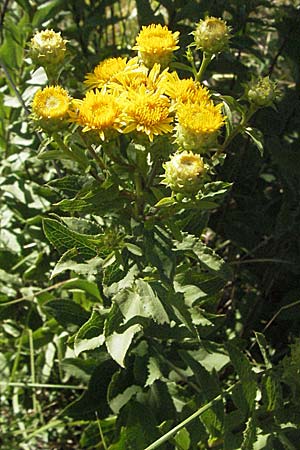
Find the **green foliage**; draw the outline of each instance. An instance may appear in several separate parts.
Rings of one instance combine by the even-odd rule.
[[[0,196],[0,297],[1,449],[32,448],[165,450],[223,449],[228,450],[297,449],[300,425],[299,280],[299,116],[299,74],[300,48],[297,38],[300,17],[297,2],[177,1],[35,1],[18,0],[1,5],[0,24]],[[49,82],[44,69],[34,67],[28,56],[28,46],[34,31],[47,28],[61,31],[68,43],[66,61],[59,71],[59,81],[75,97],[80,96],[84,74],[105,58],[114,56],[131,57],[134,40],[141,25],[164,23],[173,31],[180,31],[180,47],[170,67],[182,77],[202,78],[209,87],[214,102],[222,102],[226,125],[211,150],[203,155],[208,176],[193,195],[175,194],[162,184],[163,164],[174,150],[172,139],[156,135],[152,144],[142,136],[122,135],[104,144],[88,133],[79,133],[77,125],[49,136],[32,126],[29,114],[34,93]],[[229,50],[213,58],[204,72],[201,53],[192,46],[194,25],[207,15],[225,18],[232,31]],[[272,108],[252,108],[245,95],[245,86],[254,78],[269,77],[276,80],[280,94]]]

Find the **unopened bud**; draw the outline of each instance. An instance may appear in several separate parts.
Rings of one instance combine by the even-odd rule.
[[[276,86],[276,83],[270,80],[269,77],[264,77],[252,82],[246,89],[246,96],[250,103],[251,103],[258,107],[265,107],[271,105],[275,99],[278,93]]]
[[[167,185],[171,188],[173,192],[190,194],[198,191],[203,183],[203,177],[205,170],[203,159],[197,154],[190,152],[184,151],[179,153],[175,153],[163,166],[165,170],[165,177],[162,183]]]
[[[220,52],[224,50],[228,45],[230,37],[230,30],[225,21],[221,19],[213,17],[209,17],[204,20],[200,20],[200,21],[197,25],[196,30],[193,32],[195,44],[197,49],[201,49],[204,53],[211,54],[215,54]]]
[[[52,30],[42,30],[44,31],[37,32],[31,40],[30,45],[30,55],[34,63],[39,64],[42,66],[53,66],[58,64],[64,60],[66,49],[66,45],[67,41],[62,38],[60,32],[55,32]]]

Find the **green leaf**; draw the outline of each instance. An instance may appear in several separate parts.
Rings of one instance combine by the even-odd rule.
[[[118,414],[122,407],[131,400],[131,398],[137,395],[142,393],[142,389],[141,386],[133,385],[131,385],[122,392],[115,397],[109,400],[109,404],[114,414]]]
[[[241,446],[241,450],[253,450],[253,446],[256,440],[257,434],[257,427],[255,421],[252,416],[247,420],[246,428],[243,433],[243,441]]]
[[[111,360],[107,360],[95,368],[90,379],[87,391],[86,391],[76,400],[70,404],[63,410],[61,414],[67,416],[72,417],[75,419],[82,419],[89,420],[95,418],[95,411],[100,419],[105,418],[109,415],[110,409],[106,397],[106,393],[112,377],[117,368],[116,364]]]
[[[71,249],[64,253],[53,269],[50,279],[52,279],[58,275],[68,270],[80,275],[90,276],[89,277],[97,275],[101,269],[103,265],[104,260],[102,258],[96,257],[87,260],[83,263],[79,263],[71,259],[79,254],[75,249]]]
[[[229,354],[230,359],[238,375],[242,385],[242,389],[249,411],[253,411],[255,404],[256,395],[257,389],[257,384],[254,373],[252,370],[251,364],[241,350],[235,346],[231,342],[227,342],[225,346]]]
[[[71,324],[82,326],[89,318],[89,313],[83,309],[80,305],[75,302],[71,300],[65,299],[58,300],[53,300],[49,301],[43,305],[43,309],[46,311],[57,320],[57,322],[64,326]]]
[[[282,396],[282,389],[280,381],[276,375],[271,372],[265,375],[262,380],[262,394],[263,402],[265,403],[267,411],[273,411],[282,406],[283,401]]]
[[[48,20],[48,18],[54,14],[54,10],[60,8],[64,5],[63,4],[62,0],[52,0],[44,2],[43,3],[39,5],[36,12],[33,17],[32,22],[32,26],[36,28],[39,28],[44,22]]]
[[[256,332],[254,332],[255,336],[261,352],[267,369],[271,369],[272,367],[272,365],[269,358],[267,348],[267,343],[265,337],[262,333]]]
[[[148,372],[148,376],[145,385],[145,387],[150,386],[157,380],[161,379],[163,376],[160,369],[159,364],[157,359],[151,356],[149,359],[148,366],[147,364]]]
[[[113,299],[119,307],[126,322],[137,316],[149,318],[160,324],[169,323],[169,318],[161,302],[149,283],[141,279],[135,279],[131,288],[127,288],[115,295]]]
[[[264,151],[264,140],[263,133],[259,130],[255,128],[247,127],[246,129],[245,127],[244,133],[248,135],[251,139],[255,145],[258,149],[262,158]]]
[[[101,243],[101,239],[100,236],[92,236],[75,232],[69,229],[56,220],[52,219],[43,219],[43,226],[45,234],[48,239],[56,248],[60,252],[65,252],[65,251],[73,248],[77,249],[80,254],[85,256],[86,258],[96,256],[96,255]]]
[[[107,349],[112,358],[122,367],[125,367],[125,362],[124,362],[127,352],[134,337],[142,328],[140,324],[135,324],[126,329],[123,333],[114,332],[110,335],[106,337],[105,341]]]
[[[92,350],[99,347],[104,343],[105,339],[103,331],[104,331],[104,326],[105,316],[94,310],[91,316],[88,321],[84,323],[78,331],[75,336],[74,343],[74,351],[76,356],[79,356],[80,353],[84,351]]]
[[[180,450],[189,450],[191,442],[190,435],[186,428],[183,428],[179,431],[178,431],[174,438],[177,445],[178,447],[179,445]]]
[[[187,252],[195,257],[197,257],[204,269],[208,270],[213,273],[226,280],[232,279],[232,271],[229,265],[219,256],[210,248],[203,243],[200,239],[192,235],[185,234],[183,239],[181,242],[175,241],[175,247],[177,251]]]

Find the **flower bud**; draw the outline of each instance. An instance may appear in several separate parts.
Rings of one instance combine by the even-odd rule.
[[[275,99],[278,93],[276,87],[276,83],[271,81],[268,77],[264,77],[257,80],[251,82],[249,86],[246,89],[246,96],[250,103],[251,103],[258,107],[265,107],[271,105]]]
[[[224,50],[228,45],[230,37],[230,30],[225,21],[214,17],[209,17],[204,20],[200,20],[200,21],[197,25],[196,30],[192,33],[194,36],[194,41],[197,49],[201,49],[204,53],[211,54],[215,54],[220,52]]]
[[[42,129],[49,132],[53,132],[57,131],[65,126],[69,117],[68,113],[71,99],[66,90],[59,86],[49,86],[36,92],[32,102],[32,114],[31,116],[34,122],[38,124]]]
[[[163,164],[165,171],[165,177],[162,183],[167,185],[171,188],[173,192],[180,193],[185,193],[189,194],[197,192],[203,183],[203,176],[205,172],[204,164],[202,158],[197,154],[190,152],[184,151],[179,153],[175,153],[170,160]]]
[[[62,38],[60,32],[55,32],[52,30],[42,30],[44,31],[37,32],[31,40],[30,45],[30,55],[32,59],[36,64],[40,64],[42,66],[53,66],[58,64],[62,62],[65,56],[66,49],[66,45],[67,41]]]

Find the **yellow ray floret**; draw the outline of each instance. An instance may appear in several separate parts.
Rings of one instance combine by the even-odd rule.
[[[137,69],[124,71],[119,73],[115,76],[113,81],[108,84],[108,87],[117,90],[121,92],[133,90],[137,91],[143,85],[147,91],[158,91],[158,90],[162,93],[163,89],[163,85],[162,80],[163,80],[168,69],[165,69],[161,74],[160,65],[155,63],[151,70],[144,66],[145,65],[140,65]]]
[[[128,61],[127,62],[127,58],[115,57],[117,58],[108,58],[98,64],[94,69],[92,73],[87,73],[85,77],[86,78],[84,82],[90,89],[97,88],[101,88],[107,83],[114,80],[117,75],[123,72],[134,70],[138,67],[137,58],[133,58]]]
[[[74,100],[73,104],[76,109],[71,115],[71,120],[83,127],[83,132],[92,131],[98,132],[101,139],[105,140],[107,132],[109,134],[115,130],[121,132],[122,120],[122,109],[117,98],[111,93],[100,91],[97,89],[94,91],[89,91],[83,100]]]
[[[221,112],[222,104],[214,105],[212,101],[203,105],[196,103],[188,102],[184,104],[179,105],[177,109],[177,116],[179,124],[183,127],[197,134],[208,133],[213,133],[219,130],[224,124],[224,117]]]
[[[178,43],[179,32],[172,33],[167,27],[159,24],[152,24],[148,26],[143,26],[142,29],[136,39],[136,44],[133,49],[148,53],[155,54],[163,54],[175,51],[179,48]]]
[[[170,104],[169,99],[158,92],[148,92],[144,86],[141,86],[138,91],[131,90],[124,98],[124,107],[126,126],[123,131],[126,133],[134,131],[144,133],[148,136],[150,141],[153,141],[153,136],[172,132],[172,117],[170,117]]]
[[[195,82],[192,78],[186,79],[180,79],[176,71],[171,73],[166,73],[163,82],[161,83],[164,89],[164,92],[176,103],[185,103],[189,101],[191,102],[198,103],[204,102],[205,103],[209,102],[209,94],[208,90],[199,83]]]
[[[154,63],[160,63],[162,67],[166,67],[169,63],[172,57],[172,53],[179,48],[178,44],[179,36],[179,32],[172,33],[167,27],[159,24],[152,24],[148,26],[143,26],[136,39],[136,45],[132,48],[138,51],[139,55],[143,62],[147,67],[152,67]]]
[[[48,119],[64,119],[67,115],[70,103],[70,98],[66,90],[59,86],[50,86],[45,88],[38,91],[35,95],[32,104],[32,110],[34,114],[37,118]]]

